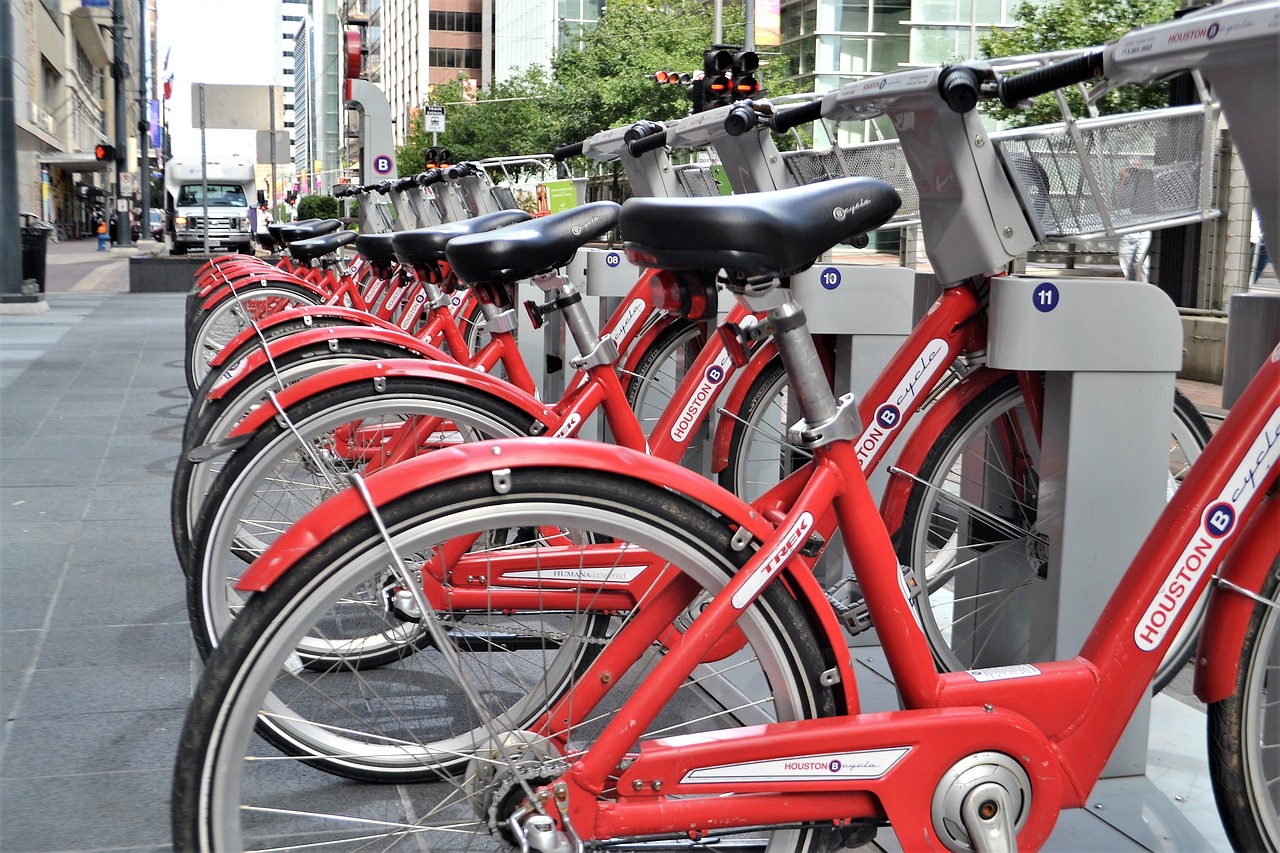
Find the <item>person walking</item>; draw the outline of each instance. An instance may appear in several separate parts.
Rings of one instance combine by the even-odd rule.
[[[1251,242],[1254,246],[1254,261],[1252,277],[1250,282],[1251,286],[1257,284],[1266,266],[1271,262],[1262,233],[1259,216],[1255,208],[1252,215],[1251,228]]]
[[[104,252],[108,250],[108,246],[109,238],[107,221],[102,217],[100,213],[95,213],[95,228],[97,236],[98,246],[97,251]]]

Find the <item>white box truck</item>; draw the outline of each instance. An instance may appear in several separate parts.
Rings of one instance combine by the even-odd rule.
[[[203,180],[200,160],[181,160],[174,158],[165,167],[166,210],[169,216],[172,253],[180,255],[191,249],[203,250],[205,246],[205,215],[208,217],[208,245],[211,251],[220,252],[231,250],[251,254],[253,232],[251,211],[255,195],[255,173],[253,163],[243,160],[227,159],[206,162]],[[207,187],[207,209],[206,203],[203,187]]]

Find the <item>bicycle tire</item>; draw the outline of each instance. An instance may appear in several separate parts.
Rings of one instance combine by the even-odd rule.
[[[320,298],[315,292],[284,282],[274,282],[269,284],[240,289],[239,295],[232,293],[198,314],[188,332],[188,339],[184,355],[184,371],[189,391],[194,395],[208,371],[210,361],[241,331],[251,326],[250,314],[264,310],[283,310],[287,308],[319,304]]]
[[[458,778],[474,755],[494,756],[496,747],[477,727],[476,708],[453,699],[457,680],[433,668],[439,655],[430,647],[374,673],[336,668],[321,674],[289,666],[300,639],[327,621],[349,590],[377,576],[388,552],[367,517],[325,539],[265,592],[253,596],[208,662],[181,737],[174,779],[173,826],[176,850],[244,849],[248,834],[271,833],[301,844],[321,840],[304,830],[322,831],[331,843],[342,833],[388,834],[378,849],[405,849],[447,830],[447,849],[508,850],[489,830],[524,796],[504,770]],[[744,558],[731,547],[731,532],[724,520],[661,487],[610,473],[550,468],[513,470],[508,492],[496,496],[490,475],[465,477],[424,488],[384,507],[382,517],[403,555],[472,530],[559,526],[568,513],[577,529],[639,545],[687,571],[696,582],[683,587],[676,606],[692,614],[702,587],[718,588]],[[723,666],[748,666],[767,681],[768,697],[751,695],[765,705],[718,706],[691,679],[680,692],[700,692],[687,707],[671,704],[657,727],[663,735],[722,726],[736,717],[794,719],[835,713],[835,699],[821,681],[822,654],[797,603],[775,583],[738,622],[749,648]],[[474,618],[495,620],[486,643],[471,642],[462,656],[467,680],[488,705],[483,713],[511,739],[529,744],[527,774],[534,785],[561,766],[544,733],[522,731],[582,670],[585,660],[611,641],[564,633],[549,661],[515,661],[491,640],[508,629],[492,611]],[[649,648],[614,682],[615,689],[581,721],[573,711],[554,727],[571,751],[591,742],[600,720],[638,683],[662,650]],[[768,852],[828,850],[833,827],[767,829]],[[316,703],[360,689],[360,703],[335,709],[341,724],[324,730],[318,708],[288,702],[293,690]],[[350,787],[305,774],[302,762],[339,774],[387,781],[413,776],[420,785]],[[255,731],[299,760],[252,761]],[[423,684],[421,691],[382,696],[377,686]],[[611,628],[632,617],[634,611],[611,613]],[[560,631],[575,624],[563,616],[548,626]],[[502,657],[502,668],[482,669],[492,657]],[[325,756],[314,749],[320,742],[334,750]],[[433,738],[434,751],[422,752],[422,743]]]
[[[920,609],[923,626],[939,666],[949,671],[1026,662],[1031,654],[1033,628],[1025,617],[1029,611],[1018,603],[1047,565],[1047,549],[1031,531],[1036,517],[1039,455],[1016,376],[1010,374],[981,392],[946,426],[920,466],[907,501],[896,543],[900,562],[913,568],[923,591]],[[1207,441],[1211,432],[1194,406],[1179,391],[1174,394],[1169,489],[1173,488]],[[959,492],[961,482],[974,489],[978,478],[959,474],[964,459],[982,471],[984,495],[995,495],[1001,509],[989,520],[957,507],[947,496]],[[1186,628],[1162,661],[1153,684],[1158,692],[1172,679],[1193,651],[1204,600],[1197,602]],[[1018,445],[1004,456],[1018,460],[1022,472],[1011,477],[1008,468],[978,462],[966,449],[995,433]],[[990,498],[976,498],[966,491],[968,505],[997,506]],[[993,561],[1003,553],[1006,559],[995,569]],[[1003,580],[991,580],[998,568]],[[959,517],[971,514],[966,524]]]
[[[199,507],[216,471],[227,461],[224,455],[197,463],[187,457],[191,449],[226,437],[247,412],[266,398],[266,389],[276,390],[329,368],[362,361],[408,357],[413,357],[413,353],[383,342],[339,338],[334,347],[325,342],[293,350],[277,359],[273,365],[265,364],[245,379],[237,394],[211,402],[200,415],[190,437],[191,443],[177,460],[171,492],[171,530],[179,562],[185,573],[190,573],[191,535],[198,517]]]
[[[1268,603],[1257,603],[1244,637],[1235,688],[1231,696],[1208,706],[1208,748],[1211,779],[1220,817],[1234,850],[1280,851],[1280,799],[1277,795],[1276,737],[1278,708],[1273,695],[1268,702],[1268,691],[1274,692],[1275,672],[1280,663],[1280,553],[1276,555],[1259,595]]]
[[[334,433],[357,422],[379,452],[386,446],[374,424],[399,422],[414,414],[446,418],[460,441],[532,435],[534,423],[526,413],[501,398],[467,386],[426,377],[392,377],[375,393],[367,380],[326,390],[289,408],[288,417],[297,433],[275,419],[265,425],[219,470],[204,500],[192,538],[196,560],[187,578],[188,611],[198,651],[206,659],[240,605],[230,588],[245,568],[278,534],[336,490],[347,488],[346,473],[364,470],[357,436],[344,441]],[[385,648],[365,648],[360,655],[360,666],[380,666],[398,659],[408,650],[399,640]],[[453,434],[440,436],[443,443],[455,443]],[[323,649],[308,656],[323,661]]]

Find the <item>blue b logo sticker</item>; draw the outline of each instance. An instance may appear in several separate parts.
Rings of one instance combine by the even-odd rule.
[[[373,167],[376,172],[383,175],[387,174],[392,170],[393,162],[391,158],[385,155],[378,155],[373,160]]]
[[[1057,287],[1049,282],[1043,282],[1035,288],[1033,295],[1033,304],[1038,311],[1046,313],[1052,311],[1058,306],[1060,297]]]
[[[708,381],[713,384],[717,384],[725,378],[725,371],[718,365],[711,365],[707,370],[705,375]]]
[[[875,417],[876,421],[883,427],[887,429],[892,429],[896,427],[900,420],[901,416],[901,411],[893,404],[885,403],[877,411]]]
[[[837,288],[841,281],[841,274],[839,269],[834,267],[828,267],[821,272],[820,277],[820,281],[823,288],[829,290],[833,290]]]
[[[1208,509],[1205,518],[1205,525],[1210,536],[1220,538],[1228,534],[1234,525],[1236,514],[1233,506],[1226,502],[1219,502]]]

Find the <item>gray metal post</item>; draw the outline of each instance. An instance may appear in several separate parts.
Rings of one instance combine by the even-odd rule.
[[[117,216],[116,245],[128,247],[132,245],[128,202],[124,204],[125,210],[119,210],[123,196],[120,190],[121,173],[127,171],[126,158],[128,137],[127,128],[127,104],[126,97],[127,67],[125,56],[125,26],[124,5],[127,0],[115,0],[112,9],[114,55],[112,69],[115,103],[115,172],[116,186],[114,203]]]
[[[138,92],[140,157],[138,186],[141,199],[140,224],[140,240],[151,240],[150,213],[150,130],[148,102],[147,48],[146,25],[147,0],[139,0],[139,32],[138,36],[139,58]]]
[[[277,160],[275,110],[275,91],[276,87],[273,83],[269,88],[269,131],[271,185],[267,200],[269,215],[274,219],[276,206],[275,197],[277,176],[276,167]]]
[[[206,107],[206,88],[204,83],[197,84],[199,93],[199,112],[201,151],[202,222],[203,251],[206,256],[210,254],[209,237],[208,193],[207,172]]]
[[[21,246],[19,231],[15,94],[14,90],[12,0],[0,0],[0,302],[31,301],[22,296]]]

